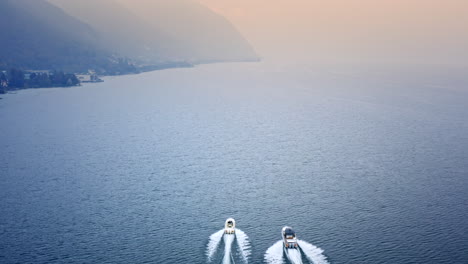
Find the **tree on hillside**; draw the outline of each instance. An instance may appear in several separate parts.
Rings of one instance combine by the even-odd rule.
[[[24,79],[24,72],[21,70],[13,68],[14,69],[10,69],[9,73],[8,73],[9,87],[18,88],[23,88],[25,84]]]
[[[64,87],[75,86],[79,84],[80,82],[76,76],[75,74],[65,74],[64,72],[60,71],[55,71],[50,77],[52,86],[57,87]]]
[[[8,80],[6,76],[3,72],[0,72],[0,94],[2,94],[6,93],[8,85]]]
[[[37,78],[38,87],[51,87],[52,85],[52,83],[50,79],[48,74],[46,74],[42,73],[44,74],[39,74]]]

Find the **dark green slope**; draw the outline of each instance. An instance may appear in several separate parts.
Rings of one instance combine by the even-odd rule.
[[[154,27],[149,23],[136,14],[127,9],[118,2],[113,0],[49,0],[49,2],[61,8],[70,15],[91,26],[100,35],[100,45],[106,49],[145,63],[158,63],[177,60],[171,52],[174,45],[178,45],[181,42],[168,33],[163,31],[159,27]]]
[[[34,69],[58,69],[73,72],[85,71],[89,69],[97,69],[101,71],[111,70],[116,67],[116,63],[110,53],[102,50],[98,47],[99,38],[92,28],[75,18],[70,16],[58,8],[43,0],[0,0],[0,23],[1,27],[0,54],[0,68],[5,69],[11,68]]]
[[[197,2],[185,0],[55,0],[49,0],[49,2],[61,8],[71,15],[92,26],[102,38],[105,47],[119,53],[145,63],[154,63],[182,61],[198,64],[208,62],[257,60],[257,56],[254,50],[229,21]]]

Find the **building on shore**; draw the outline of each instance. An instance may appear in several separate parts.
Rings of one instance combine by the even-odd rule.
[[[76,75],[79,81],[83,83],[90,83],[103,82],[103,80],[99,78],[99,76],[95,74],[78,74]]]

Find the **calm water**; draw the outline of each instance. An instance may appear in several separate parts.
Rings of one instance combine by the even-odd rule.
[[[232,217],[250,239],[251,253],[248,263],[263,263],[266,251],[280,239],[280,230],[285,224],[294,227],[300,239],[321,248],[330,263],[468,263],[468,81],[466,77],[448,72],[441,74],[351,70],[328,70],[315,67],[266,65],[266,63],[209,65],[191,69],[177,69],[106,79],[105,83],[67,89],[35,89],[2,96],[0,109],[0,263],[207,263],[206,249],[210,235],[223,228],[225,218]],[[225,250],[222,241],[217,252]]]

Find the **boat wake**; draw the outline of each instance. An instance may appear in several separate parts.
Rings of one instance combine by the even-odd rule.
[[[292,264],[302,264],[302,256],[300,250],[295,248],[288,248],[287,251],[287,256],[289,260]]]
[[[224,230],[221,230],[213,234],[209,237],[209,241],[207,247],[206,253],[208,258],[208,261],[211,262],[213,257],[215,254],[218,248],[218,246],[223,236],[224,232]]]
[[[249,256],[251,255],[251,251],[250,242],[248,237],[243,231],[239,229],[235,229],[235,234],[225,234],[223,229],[213,234],[209,237],[209,241],[207,245],[206,254],[209,262],[214,262],[215,258],[219,260],[215,263],[231,264],[236,262],[236,258],[241,263],[248,263]],[[222,262],[220,259],[220,254],[217,253],[220,247],[221,241],[223,241],[224,247],[224,252],[222,256]],[[236,239],[237,243],[233,243]],[[234,252],[233,246],[236,250]]]
[[[269,248],[267,250],[264,256],[265,262],[271,264],[285,264],[286,260],[291,263],[295,264],[299,264],[303,263],[303,254],[309,263],[316,264],[328,264],[327,257],[322,253],[324,252],[322,249],[302,240],[298,240],[299,249],[287,249],[287,254],[284,254],[284,249],[283,242],[281,239]]]
[[[271,264],[284,264],[283,251],[283,241],[279,240],[281,241],[276,242],[274,245],[267,249],[267,250],[264,256],[265,262]]]
[[[327,257],[323,254],[324,250],[307,242],[302,240],[298,240],[299,247],[300,247],[302,251],[309,261],[315,264],[328,264]]]
[[[235,238],[235,235],[233,234],[225,234],[224,236],[225,252],[224,250],[223,264],[230,264],[233,257],[232,256],[231,251],[233,242]]]
[[[249,239],[247,235],[242,230],[238,229],[236,229],[236,237],[239,250],[245,263],[249,262],[248,261],[248,259],[251,253],[251,248]]]

